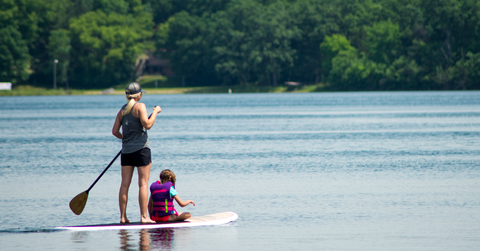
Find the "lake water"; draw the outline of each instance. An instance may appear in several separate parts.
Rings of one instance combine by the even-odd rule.
[[[142,100],[151,112],[154,105],[162,105],[162,112],[149,132],[153,161],[150,182],[156,181],[161,170],[168,168],[177,174],[177,190],[182,200],[193,199],[197,204],[183,209],[197,216],[226,211],[235,211],[239,216],[238,221],[226,225],[183,229],[77,232],[53,230],[57,226],[119,222],[118,193],[120,181],[120,163],[118,159],[90,192],[84,212],[76,217],[67,206],[72,198],[89,187],[121,148],[121,142],[110,133],[117,112],[126,99],[120,96],[1,97],[0,124],[0,242],[1,250],[480,250],[480,92],[379,92],[284,94],[244,94],[144,95]],[[132,182],[127,213],[132,221],[139,221],[137,174]]]

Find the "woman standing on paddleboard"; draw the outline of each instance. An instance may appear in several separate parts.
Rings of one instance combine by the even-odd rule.
[[[139,198],[139,202],[141,214],[141,223],[156,223],[150,219],[147,211],[148,203],[148,198],[149,180],[151,165],[151,155],[147,132],[154,124],[157,114],[161,112],[161,106],[154,106],[152,116],[148,118],[147,110],[145,104],[139,102],[144,92],[138,83],[131,83],[125,88],[126,97],[128,101],[120,110],[117,114],[115,122],[112,131],[113,135],[122,140],[121,169],[122,180],[119,193],[120,223],[130,223],[126,215],[126,210],[128,198],[128,192],[135,167],[137,167],[138,172]],[[122,127],[122,132],[119,131]]]

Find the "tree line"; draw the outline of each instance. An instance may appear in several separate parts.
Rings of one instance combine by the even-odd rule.
[[[370,90],[447,90],[480,89],[480,2],[475,0],[181,0],[0,0],[0,82],[50,87],[56,70],[58,86],[83,89],[108,87],[136,79],[135,66],[139,55],[150,53],[171,60],[173,72],[191,86],[242,85],[276,86],[288,81],[310,84],[324,83],[326,90],[345,91]]]

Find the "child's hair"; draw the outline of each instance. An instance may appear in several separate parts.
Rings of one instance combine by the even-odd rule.
[[[166,170],[161,171],[160,176],[160,180],[162,184],[169,181],[173,183],[174,187],[175,185],[176,177],[174,173],[170,170],[168,169],[164,169]]]

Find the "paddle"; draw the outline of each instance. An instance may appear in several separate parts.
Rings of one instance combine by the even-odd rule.
[[[97,182],[104,174],[108,169],[111,166],[121,153],[121,151],[120,151],[100,175],[89,188],[85,191],[79,194],[72,199],[69,204],[70,208],[76,215],[80,215],[82,212],[86,204],[88,198],[88,194],[89,192]]]
[[[97,182],[104,174],[113,163],[118,157],[121,153],[121,149],[120,151],[94,182],[87,190],[79,194],[72,199],[69,204],[70,208],[75,215],[80,215],[83,211],[87,201],[89,192]],[[151,114],[150,114],[148,118],[149,118],[153,115]]]

